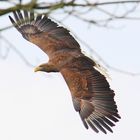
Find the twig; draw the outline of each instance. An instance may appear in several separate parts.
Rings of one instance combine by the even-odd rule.
[[[9,48],[13,50],[15,53],[19,55],[19,56],[25,63],[27,65],[30,67],[34,67],[34,65],[29,62],[26,58],[14,45],[8,40],[4,37],[5,36],[0,35],[0,38],[4,40],[9,46]]]
[[[26,4],[20,4],[20,3],[13,6],[9,8],[4,9],[0,9],[0,16],[1,16],[14,11],[24,9],[30,9],[30,10],[37,6],[37,0],[30,0],[32,1]]]
[[[74,35],[77,39],[78,40],[87,48],[88,48],[90,53],[90,57],[94,59],[92,56],[93,54],[99,59],[96,61],[101,61],[102,63],[105,67],[105,68],[118,72],[126,75],[135,76],[140,76],[140,72],[136,73],[131,72],[117,68],[110,65],[94,50],[85,42],[74,34]]]
[[[102,63],[105,67],[105,71],[106,69],[106,68],[114,71],[117,72],[127,75],[134,76],[140,76],[140,72],[136,73],[131,72],[117,68],[110,65],[94,50],[84,41],[77,36],[74,32],[71,32],[78,41],[82,43],[80,44],[83,44],[86,48],[87,49],[88,49],[90,53],[89,56],[90,54],[89,58],[90,57],[94,60],[93,56],[92,58],[93,54],[99,59],[97,61],[103,62]],[[57,21],[61,24],[62,24],[61,21]]]
[[[0,29],[0,32],[7,30],[13,27],[13,25],[11,25]]]
[[[56,8],[54,9],[60,8],[73,6],[74,7],[92,7],[101,6],[108,5],[123,4],[138,3],[140,3],[140,0],[129,0],[127,1],[123,0],[121,1],[116,1],[102,2],[88,3],[90,2],[83,4],[77,3],[71,2],[73,1],[68,2],[64,2],[62,1],[55,4],[52,4],[52,2],[49,6],[48,3],[46,6],[42,6],[38,5],[35,7],[33,8],[38,9],[48,9],[54,6]]]
[[[86,12],[81,14],[75,13],[79,10],[76,9],[69,11],[64,10],[65,13],[66,11],[68,15],[66,17],[65,16],[63,20],[67,18],[69,14],[70,15],[74,16],[77,18],[88,23],[97,25],[98,26],[102,26],[106,27],[107,23],[112,20],[117,19],[138,19],[136,20],[140,19],[135,17],[134,18],[129,16],[128,15],[133,12],[136,8],[136,7],[131,8],[133,9],[128,10],[123,14],[118,16],[116,13],[112,13],[107,11],[100,7],[103,6],[107,5],[126,4],[136,4],[140,3],[140,0],[127,0],[129,1],[124,0],[118,1],[100,2],[92,3],[88,2],[84,3],[76,3],[76,1],[74,0],[69,1],[71,2],[66,2],[62,0],[57,3],[48,3],[41,5],[41,3],[37,3],[37,0],[31,0],[32,1],[26,4],[19,3],[21,4],[17,4],[7,9],[0,9],[0,16],[16,10],[23,9],[36,9],[41,10],[45,9],[50,13],[53,11],[67,7],[74,7],[72,8],[80,7],[99,10],[108,15],[109,17],[104,20],[100,20],[87,19],[83,16],[82,15],[86,14]],[[105,67],[111,70],[125,74],[135,76],[140,75],[140,73],[134,73],[122,70],[111,66],[96,52],[86,43],[82,40],[80,39],[74,34],[78,41],[79,40],[92,54],[91,53],[91,57],[93,53],[98,59],[98,61],[102,62]],[[33,65],[28,62],[28,61],[22,53],[18,50],[16,48],[12,43],[8,41],[5,37],[1,36],[2,37],[4,41],[8,43],[11,49],[15,51],[27,65],[32,67]],[[12,27],[10,26],[2,29],[0,29],[0,31],[3,31]],[[106,24],[100,24],[104,22]],[[88,12],[91,10],[87,11]]]

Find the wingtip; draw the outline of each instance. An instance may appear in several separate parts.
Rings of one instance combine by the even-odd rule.
[[[18,25],[15,21],[11,16],[8,16],[11,22],[16,29],[19,30],[19,26]]]
[[[15,23],[15,22],[11,16],[8,16],[11,22],[14,23]]]
[[[121,118],[121,117],[118,113],[117,115],[119,116],[117,116],[120,120]]]

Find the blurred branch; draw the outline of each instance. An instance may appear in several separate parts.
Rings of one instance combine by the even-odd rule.
[[[78,37],[78,35],[77,35],[73,32],[71,30],[72,35],[76,38],[76,41],[77,39],[79,43],[80,42],[87,50],[88,48],[88,53],[87,54],[90,58],[94,60],[94,61],[97,61],[97,65],[99,61],[99,67],[101,62],[102,65],[103,63],[103,68],[101,64],[101,66],[103,69],[106,75],[108,76],[107,72],[106,74],[107,69],[113,70],[113,71],[121,73],[126,75],[135,76],[140,76],[140,72],[137,73],[131,72],[117,68],[112,66],[105,61],[96,51],[91,48],[89,44],[88,44],[83,40]],[[69,28],[65,26],[62,22],[57,20],[57,22],[64,26],[64,27],[68,29]],[[96,58],[96,60],[95,59],[94,57],[93,59],[93,54]]]
[[[34,6],[35,8],[37,4],[37,0],[30,0],[32,1],[26,4],[22,4],[19,2],[20,3],[13,5],[15,6],[10,6],[12,7],[4,9],[0,9],[0,16],[4,15],[11,12],[22,9],[26,9],[30,10],[34,8]]]
[[[52,2],[50,3],[44,0],[44,2],[40,2],[37,0],[31,0],[28,2],[26,4],[24,0],[16,0],[18,1],[10,0],[0,0],[0,3],[5,2],[9,4],[9,8],[0,8],[0,17],[14,11],[26,9],[27,10],[35,10],[35,12],[39,12],[46,14],[51,14],[57,11],[61,12],[63,13],[60,13],[65,15],[61,21],[59,21],[62,25],[62,21],[72,16],[81,21],[91,25],[95,25],[101,27],[111,27],[109,23],[114,20],[120,20],[124,19],[129,20],[140,20],[140,15],[136,17],[135,16],[131,14],[133,13],[137,10],[140,2],[140,0],[128,0],[108,1],[104,2],[96,1],[98,2],[93,2],[86,0],[81,1],[81,4],[79,1],[73,0],[65,1],[67,0],[60,0],[56,2]],[[89,50],[91,58],[93,54],[94,54],[98,60],[97,61],[101,62],[105,67],[111,70],[125,74],[129,75],[134,76],[140,75],[140,73],[134,73],[119,69],[111,66],[94,50],[85,42],[83,40],[79,39],[79,37],[74,34],[77,39],[84,46]],[[15,46],[4,37],[0,35],[0,38],[4,40],[9,46],[9,48],[6,48],[6,51],[5,55],[1,55],[1,58],[5,59],[8,55],[10,50],[11,49],[18,54],[23,61],[29,66],[33,67],[33,66],[25,57],[19,50],[17,50]],[[8,27],[0,28],[0,32],[4,31],[12,27],[13,26],[6,26]],[[99,13],[102,15],[99,20],[99,18],[98,14],[96,16],[96,13]],[[122,5],[123,7],[124,5],[123,10],[122,9]],[[110,6],[109,8],[107,7]],[[120,9],[121,6],[121,11]]]
[[[23,3],[24,0],[18,0],[17,3],[16,3],[8,8],[2,9],[0,7],[0,16],[1,16],[14,11],[23,9],[30,10],[34,10],[43,12],[45,14],[51,14],[56,11],[58,10],[62,10],[62,14],[67,14],[67,17],[66,15],[65,19],[69,17],[69,16],[73,16],[78,19],[89,24],[92,24],[101,27],[108,27],[109,22],[120,19],[135,20],[135,19],[139,21],[140,17],[134,17],[128,16],[136,10],[139,5],[140,1],[140,0],[134,0],[124,1],[120,0],[116,1],[100,2],[89,2],[85,0],[81,1],[83,2],[78,4],[76,0],[72,0],[68,2],[61,0],[57,2],[54,2],[50,3],[45,1],[43,2],[39,2],[36,0],[31,0],[31,1],[27,3]],[[129,4],[130,8],[125,10],[122,14],[119,9],[115,12],[114,13],[111,9],[109,12],[110,7],[109,9],[104,9],[105,7],[109,5],[113,6],[120,5],[127,5],[125,4]],[[95,11],[99,12],[98,11],[103,15],[104,15],[104,18],[98,19],[99,18],[97,15],[97,18],[93,12],[92,16],[93,14],[95,17],[88,16],[89,12],[90,13]],[[1,29],[0,30],[1,31],[3,31],[11,27],[6,27]],[[8,0],[6,2],[8,3],[12,1],[10,0],[9,2]],[[119,11],[119,14],[117,14],[117,11]],[[82,7],[80,10],[79,7]],[[131,7],[130,5],[131,3]],[[84,9],[84,13],[83,11]]]
[[[119,1],[100,2],[92,2],[92,3],[85,0],[84,2],[86,3],[76,3],[76,0],[72,0],[68,2],[66,2],[62,0],[58,1],[60,2],[47,3],[47,2],[40,3],[39,4],[37,0],[31,0],[29,3],[23,4],[20,2],[19,3],[14,5],[9,8],[4,9],[0,9],[0,16],[11,12],[16,10],[27,9],[29,10],[33,9],[37,9],[44,10],[44,9],[52,11],[60,9],[63,9],[65,7],[81,7],[85,8],[89,7],[93,7],[95,8],[99,6],[111,5],[122,4],[136,4],[140,3],[140,0],[136,0],[124,1],[126,0],[122,1],[117,0]],[[7,2],[9,2],[8,0]]]
[[[22,62],[26,62],[24,63],[30,67],[34,67],[34,65],[28,61],[24,55],[14,46],[11,42],[4,37],[5,36],[0,35],[0,40],[1,38],[4,42],[5,40],[5,42],[9,47],[9,49],[8,47],[4,56],[1,55],[2,60],[3,59],[6,59],[7,58],[11,48],[11,50],[13,50],[17,55],[18,53],[18,56],[24,61]]]
[[[73,35],[75,36],[77,40],[80,40],[78,41],[82,43],[81,44],[85,46],[87,48],[88,48],[89,51],[87,51],[91,53],[89,54],[88,54],[90,58],[92,58],[94,61],[95,59],[94,57],[93,59],[93,55],[96,56],[97,60],[96,59],[97,62],[98,64],[98,61],[100,66],[100,61],[103,65],[104,68],[105,66],[105,72],[107,68],[108,69],[115,71],[116,72],[118,72],[126,75],[135,76],[140,76],[140,72],[137,73],[131,72],[117,68],[112,66],[105,61],[98,53],[89,46],[86,42],[81,39],[75,34]]]
[[[7,30],[13,27],[13,25],[11,25],[0,29],[0,32]]]
[[[86,3],[84,4],[76,3],[75,4],[76,0],[71,0],[73,1],[67,2],[61,1],[55,4],[53,4],[51,3],[50,5],[46,4],[46,6],[36,5],[34,8],[37,9],[48,9],[54,7],[54,9],[66,7],[93,7],[100,6],[109,5],[124,4],[128,4],[132,3],[130,4],[136,3],[140,3],[140,0],[136,0],[124,1],[126,0],[122,1],[118,1],[120,0],[116,1],[102,2],[97,2],[93,3],[95,2],[91,3],[86,1]],[[45,3],[43,4],[45,5]]]

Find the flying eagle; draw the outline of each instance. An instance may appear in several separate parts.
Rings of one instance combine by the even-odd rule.
[[[10,15],[9,17],[13,25],[22,35],[25,39],[35,44],[49,56],[49,60],[48,63],[42,64],[35,68],[35,71],[54,72],[60,72],[64,78],[70,90],[74,107],[77,113],[78,112],[85,127],[88,129],[89,125],[95,132],[99,132],[99,130],[106,134],[107,132],[106,130],[113,132],[111,127],[115,126],[115,122],[119,121],[120,117],[118,113],[116,102],[114,100],[114,91],[110,87],[104,75],[99,72],[96,68],[96,63],[81,52],[80,46],[68,30],[60,26],[45,15],[37,15],[33,12],[29,12],[25,10],[23,11],[17,11],[13,12],[14,16],[14,20]]]

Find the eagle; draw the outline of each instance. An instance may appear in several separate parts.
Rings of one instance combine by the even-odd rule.
[[[114,97],[115,93],[111,88],[105,76],[96,68],[97,64],[90,58],[83,54],[79,44],[74,38],[71,34],[69,30],[59,25],[51,19],[46,15],[40,14],[36,14],[32,11],[22,10],[18,10],[13,12],[14,18],[9,16],[10,20],[15,28],[20,32],[25,39],[31,42],[39,47],[43,51],[48,55],[49,61],[40,65],[35,68],[35,72],[39,71],[48,72],[60,72],[64,78],[67,84],[70,91],[75,111],[79,113],[81,119],[86,129],[90,128],[97,132],[101,131],[106,134],[108,131],[113,132],[111,127],[115,126],[115,123],[119,121],[120,117]]]

